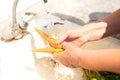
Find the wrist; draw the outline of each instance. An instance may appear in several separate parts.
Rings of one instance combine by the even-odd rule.
[[[107,24],[104,22],[100,22],[96,23],[91,23],[84,26],[85,30],[85,34],[86,33],[88,37],[88,41],[98,40],[103,38],[103,36],[106,31]]]

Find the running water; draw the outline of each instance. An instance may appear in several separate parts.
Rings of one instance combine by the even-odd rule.
[[[69,68],[65,66],[53,59],[51,55],[44,53],[42,54],[44,55],[40,54],[39,57],[37,54],[38,59],[36,63],[36,67],[35,70],[42,79],[43,80],[83,80],[83,72],[82,68]],[[43,2],[43,4],[45,11],[45,15],[44,15],[39,18],[34,21],[36,21],[38,26],[43,24],[44,25],[42,26],[40,26],[42,30],[46,32],[51,36],[56,38],[60,32],[64,31],[64,28],[66,28],[62,25],[54,25],[54,21],[53,20],[61,21],[57,18],[57,20],[55,16],[54,18],[48,10],[47,11],[47,7],[46,3]],[[44,23],[46,24],[45,21],[49,21],[47,23],[47,27],[45,28],[43,27],[46,26]]]
[[[82,70],[83,69],[77,68],[75,69],[66,67],[63,65],[57,62],[50,57],[46,57],[39,59],[39,60],[36,66],[36,70],[40,76],[40,78],[41,76],[43,80],[83,80],[83,78],[82,75],[83,77]]]
[[[53,27],[54,29],[54,22],[52,18],[51,12],[49,11],[48,10],[47,2],[44,1],[46,0],[42,0],[42,3],[44,7],[44,11],[47,18],[48,19],[46,19],[48,23],[46,27],[46,29],[47,33],[54,37],[56,37],[52,34],[55,34]]]

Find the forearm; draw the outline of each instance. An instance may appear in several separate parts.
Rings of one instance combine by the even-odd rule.
[[[94,23],[90,23],[84,26],[83,29],[84,32],[87,37],[88,35],[88,41],[90,41],[102,39],[104,34],[105,34],[107,26],[107,23],[103,22],[92,22]]]
[[[88,40],[90,41],[94,40],[98,40],[104,38],[108,36],[113,36],[111,35],[119,34],[120,32],[120,9],[111,14],[95,22],[94,22],[84,25],[84,27],[82,27],[83,30],[86,36],[87,34],[89,36]]]
[[[105,22],[107,25],[106,30],[103,36],[104,37],[110,36],[113,35],[120,33],[120,9],[107,16],[97,21],[98,22]]]
[[[80,61],[79,65],[84,68],[92,70],[103,71],[108,71],[113,72],[120,73],[120,49],[115,49],[109,50],[110,49],[106,50],[101,50],[91,51],[93,50],[89,51],[85,51],[87,50],[83,51],[83,52],[80,56],[79,63]]]

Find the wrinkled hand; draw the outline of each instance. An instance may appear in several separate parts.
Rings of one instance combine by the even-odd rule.
[[[80,51],[81,51],[79,47],[72,44],[68,44],[66,43],[62,45],[64,46],[62,47],[66,50],[64,52],[57,54],[53,54],[53,57],[64,65],[68,67],[79,67],[79,59]]]

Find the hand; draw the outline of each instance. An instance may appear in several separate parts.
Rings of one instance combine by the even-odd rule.
[[[66,50],[64,52],[56,54],[53,54],[53,57],[57,60],[59,61],[64,65],[68,67],[81,67],[79,66],[79,62],[80,58],[79,60],[80,52],[81,51],[79,47],[72,44],[63,44],[63,48]]]
[[[79,47],[83,45],[84,44],[89,41],[98,40],[102,38],[103,38],[103,36],[106,30],[107,24],[103,22],[99,22],[97,23],[93,23],[87,24],[82,27],[80,27],[66,31],[66,32],[61,34],[58,38],[57,42],[56,43],[58,44],[66,42],[64,43],[70,43],[75,45]]]
[[[58,39],[56,43],[58,44],[63,43],[71,43],[79,47],[84,44],[84,43],[88,41],[88,35],[86,35],[86,34],[82,28],[80,27],[78,28],[73,29],[73,28],[68,30],[65,32],[59,35]]]

